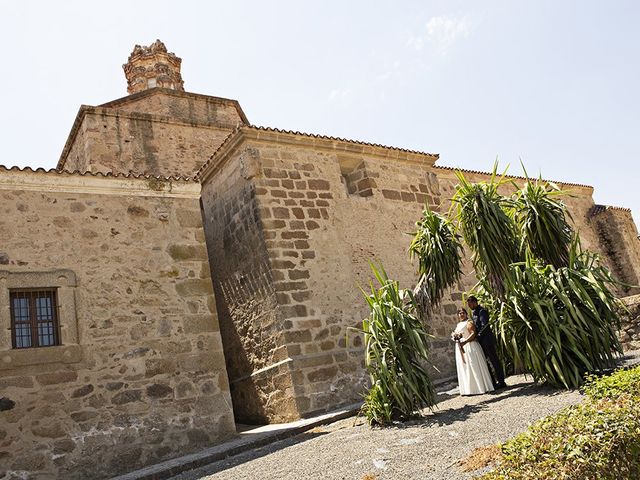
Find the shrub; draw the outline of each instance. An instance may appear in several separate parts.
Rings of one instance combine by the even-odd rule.
[[[598,378],[591,377],[585,389],[588,397],[582,404],[569,407],[534,424],[526,431],[502,445],[502,459],[500,465],[493,471],[481,476],[481,480],[535,480],[539,479],[588,480],[635,480],[640,478],[640,382],[640,367],[627,371],[619,371],[608,377]]]
[[[474,291],[493,312],[492,328],[499,341],[499,350],[503,359],[522,368],[538,381],[568,388],[580,386],[586,374],[611,368],[621,347],[616,331],[620,328],[619,304],[610,288],[617,283],[595,253],[582,250],[577,235],[572,236],[572,230],[568,224],[565,206],[553,198],[561,193],[551,184],[541,181],[528,183],[509,199],[501,195],[499,190],[505,178],[496,179],[496,166],[490,181],[471,184],[457,171],[459,182],[452,200],[456,206],[458,224],[466,242],[473,252],[473,261],[479,281]]]
[[[519,260],[519,255],[515,224],[506,211],[511,202],[499,193],[499,187],[505,183],[503,176],[496,180],[496,163],[490,182],[470,183],[460,171],[456,171],[459,182],[452,200],[460,230],[465,241],[472,251],[472,261],[477,274],[481,278],[488,284],[492,293],[499,298],[503,298],[509,283],[509,265]]]
[[[619,370],[610,375],[603,377],[590,376],[587,381],[584,387],[584,392],[590,399],[597,400],[607,398],[614,399],[622,395],[630,395],[636,397],[640,400],[640,367],[636,367],[628,370]]]
[[[533,182],[527,178],[527,183],[514,195],[510,210],[520,237],[521,256],[530,255],[556,267],[566,266],[569,260],[569,251],[573,235],[573,231],[567,221],[568,213],[564,204],[553,197],[565,194],[556,185],[540,180]]]
[[[576,240],[571,246],[567,267],[556,268],[551,265],[544,266],[530,261],[511,265],[511,277],[514,281],[507,298],[498,304],[494,330],[501,343],[517,363],[522,365],[537,381],[545,381],[555,386],[576,387],[583,383],[585,374],[610,368],[614,365],[616,354],[622,351],[616,331],[619,327],[618,302],[608,287],[613,281],[609,271],[601,266],[595,254],[581,251]]]

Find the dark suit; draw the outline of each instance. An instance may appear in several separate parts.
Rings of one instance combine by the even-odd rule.
[[[472,311],[472,319],[477,332],[477,339],[481,346],[487,360],[491,367],[490,369],[492,376],[494,387],[500,386],[504,386],[504,372],[496,351],[497,343],[496,338],[489,325],[489,316],[487,310],[479,305]]]

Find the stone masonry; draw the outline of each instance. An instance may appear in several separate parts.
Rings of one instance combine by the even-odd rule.
[[[236,434],[199,207],[200,187],[197,182],[172,179],[116,177],[10,170],[0,170],[0,310],[0,473],[31,478],[104,478],[186,452],[197,450]],[[12,350],[9,320],[8,288],[45,287],[58,286],[62,346]]]
[[[162,176],[192,176],[210,155],[237,126],[248,122],[237,102],[229,100],[166,89],[154,88],[95,107],[81,106],[57,166],[59,170],[101,173],[125,172],[151,173]]]
[[[609,262],[609,266],[615,277],[626,284],[621,289],[621,295],[631,295],[640,293],[640,288],[636,287],[640,284],[640,250],[632,247],[638,243],[637,231],[629,209],[625,208],[594,205],[589,212],[589,220],[597,239],[599,248],[605,255]]]
[[[640,350],[640,295],[632,295],[634,296],[625,297],[621,299],[625,307],[621,314],[622,322],[620,334],[620,338],[624,351],[635,350]]]

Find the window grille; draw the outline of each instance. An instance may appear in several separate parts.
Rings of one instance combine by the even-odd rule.
[[[12,340],[13,348],[19,349],[25,348],[55,346],[60,344],[57,297],[55,289],[24,290],[10,290],[10,303]]]

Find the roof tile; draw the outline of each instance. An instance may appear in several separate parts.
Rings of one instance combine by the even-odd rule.
[[[109,172],[105,173],[99,172],[82,172],[78,170],[70,171],[55,169],[46,169],[41,167],[34,169],[31,167],[20,167],[16,166],[8,167],[0,164],[0,172],[5,171],[19,172],[38,173],[47,174],[70,175],[94,177],[115,178],[151,179],[167,181],[176,181],[195,182],[199,181],[195,177],[179,176],[160,176],[143,173],[136,173],[132,172],[124,173],[117,173]]]
[[[487,175],[491,176],[491,172],[476,170],[467,169],[448,166],[433,165],[435,166],[432,168],[451,171],[458,171],[475,174]],[[543,181],[561,184],[564,185],[574,186],[588,188],[594,188],[589,185],[569,182],[546,179],[542,179]],[[526,180],[527,177],[515,175],[508,175],[508,174],[504,177]]]

